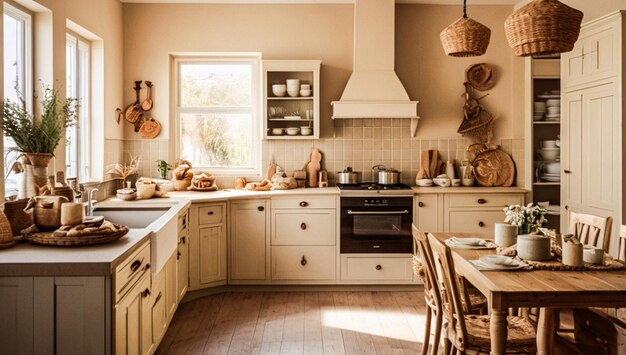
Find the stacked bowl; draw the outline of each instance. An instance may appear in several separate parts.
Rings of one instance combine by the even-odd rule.
[[[539,177],[542,181],[553,182],[560,182],[560,152],[559,141],[555,140],[546,140],[541,142],[541,147],[539,150],[539,154],[543,160],[541,168],[541,174]]]

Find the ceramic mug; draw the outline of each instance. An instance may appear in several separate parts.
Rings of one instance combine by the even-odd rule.
[[[604,260],[604,250],[601,248],[589,247],[585,247],[583,251],[583,258],[584,262],[594,264],[603,264]]]
[[[512,225],[507,223],[496,223],[494,228],[495,228],[494,234],[495,236],[495,244],[501,247],[508,247],[516,244],[517,240],[518,228],[516,225]]]
[[[583,244],[579,243],[566,242],[562,244],[562,264],[570,266],[583,266]]]

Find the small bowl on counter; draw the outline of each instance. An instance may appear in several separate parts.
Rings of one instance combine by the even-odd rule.
[[[134,200],[137,198],[137,194],[135,190],[131,188],[126,188],[122,189],[118,189],[116,192],[116,196],[120,199],[125,201],[129,201]]]
[[[416,185],[422,187],[432,187],[433,185],[433,180],[431,179],[416,179]]]
[[[298,135],[300,132],[300,128],[296,127],[289,127],[285,130],[287,134],[287,135],[292,136]]]

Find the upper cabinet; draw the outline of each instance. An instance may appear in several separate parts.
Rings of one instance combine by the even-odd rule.
[[[265,60],[263,64],[263,135],[265,139],[319,139],[320,122],[320,74],[321,60]]]

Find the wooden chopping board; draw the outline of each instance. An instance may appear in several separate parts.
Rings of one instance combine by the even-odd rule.
[[[513,184],[515,176],[515,164],[509,154],[499,149],[490,149],[482,152],[477,155],[472,164],[474,169],[476,180],[480,186],[493,187],[500,186],[509,187]]]

